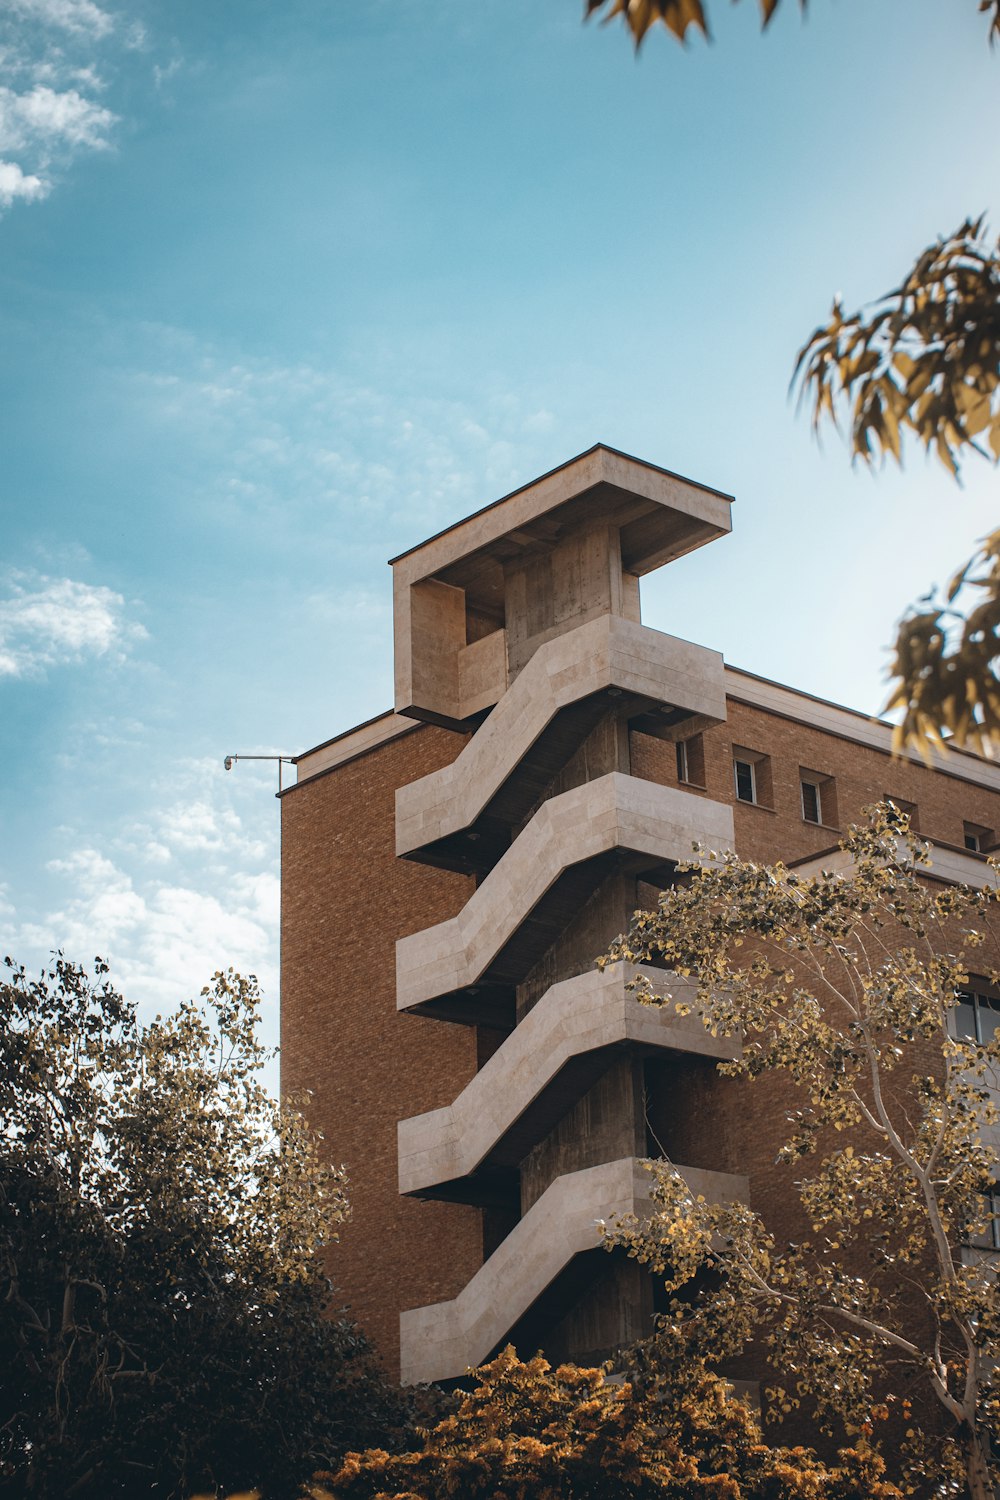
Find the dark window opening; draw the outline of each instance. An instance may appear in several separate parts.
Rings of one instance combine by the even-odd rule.
[[[803,820],[816,824],[823,824],[821,791],[819,785],[804,779],[801,783],[802,809]]]
[[[917,805],[912,802],[887,794],[883,800],[891,804],[890,812],[893,807],[898,814],[904,815],[908,820],[910,831],[917,832],[918,826]]]
[[[676,743],[676,765],[678,782],[704,787],[705,783],[705,761],[703,737],[699,734]]]
[[[985,853],[994,846],[994,836],[992,830],[981,825],[965,822],[963,826],[964,834],[964,847],[971,852]]]
[[[985,1193],[987,1221],[979,1232],[971,1237],[969,1243],[979,1249],[1000,1251],[1000,1185],[996,1184]]]
[[[757,803],[755,770],[752,762],[737,758],[734,761],[734,768],[736,795],[737,799],[749,803]]]

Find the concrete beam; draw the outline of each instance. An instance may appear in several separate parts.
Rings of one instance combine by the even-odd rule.
[[[944,883],[965,884],[978,889],[996,885],[998,876],[988,857],[938,840],[927,839],[918,833],[917,837],[928,845],[930,864],[915,866],[917,873]],[[794,862],[788,867],[798,877],[813,877],[827,871],[849,878],[853,872],[853,861],[845,851],[838,847]],[[900,840],[898,847],[901,856],[905,851]]]
[[[667,531],[671,536],[670,556],[677,556],[695,546],[730,532],[732,496],[600,444],[391,560],[395,578],[408,584],[452,570],[508,538],[522,545],[552,540],[553,535],[574,523],[573,504],[596,492],[609,520],[624,522],[624,531],[647,524],[649,555],[663,552]],[[648,571],[647,556],[637,546],[628,553],[627,566],[634,575]],[[598,512],[592,503],[587,506],[587,519],[592,522]]]

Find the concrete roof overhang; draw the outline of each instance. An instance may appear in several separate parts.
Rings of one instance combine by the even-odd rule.
[[[503,607],[503,566],[520,555],[548,550],[569,531],[602,523],[620,528],[622,563],[627,571],[639,577],[729,532],[732,497],[599,443],[591,449],[391,560],[397,584],[411,584],[430,578],[463,589],[470,605],[486,610]]]

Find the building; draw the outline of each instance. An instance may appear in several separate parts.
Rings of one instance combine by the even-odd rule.
[[[396,709],[297,757],[297,781],[282,797],[282,1079],[285,1090],[312,1090],[311,1116],[349,1172],[353,1212],[332,1268],[344,1299],[404,1382],[454,1378],[504,1343],[587,1361],[648,1332],[654,1287],[641,1267],[598,1249],[594,1221],[642,1205],[645,1179],[636,1159],[666,1151],[702,1193],[768,1205],[783,1191],[772,1166],[784,1123],[759,1095],[751,1118],[714,1065],[734,1043],[712,1040],[695,1021],[640,1007],[629,995],[621,966],[597,973],[593,961],[698,844],[808,866],[869,803],[890,794],[933,845],[933,876],[976,880],[1000,822],[1000,768],[956,751],[935,768],[890,757],[891,729],[878,721],[728,666],[717,652],[649,629],[640,623],[639,578],[730,531],[730,497],[600,445],[393,560]]]

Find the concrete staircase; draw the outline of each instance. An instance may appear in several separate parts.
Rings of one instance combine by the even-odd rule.
[[[474,1174],[484,1165],[514,1166],[603,1069],[609,1051],[630,1044],[648,1051],[686,1052],[721,1060],[736,1058],[741,1050],[738,1038],[711,1037],[697,1017],[640,1003],[627,987],[638,972],[650,980],[657,992],[683,1002],[692,999],[692,982],[659,970],[614,964],[599,972],[596,968],[553,985],[450,1105],[400,1122],[398,1128],[400,1193],[461,1198],[461,1184],[468,1180],[473,1189],[466,1196],[475,1201]]]
[[[401,1373],[403,1384],[449,1379],[488,1359],[513,1326],[543,1294],[576,1256],[601,1249],[599,1223],[626,1214],[644,1215],[649,1213],[649,1174],[635,1158],[624,1158],[558,1177],[536,1201],[514,1229],[455,1299],[401,1314],[402,1357]],[[693,1192],[713,1202],[729,1203],[745,1197],[749,1187],[744,1177],[679,1168]]]

